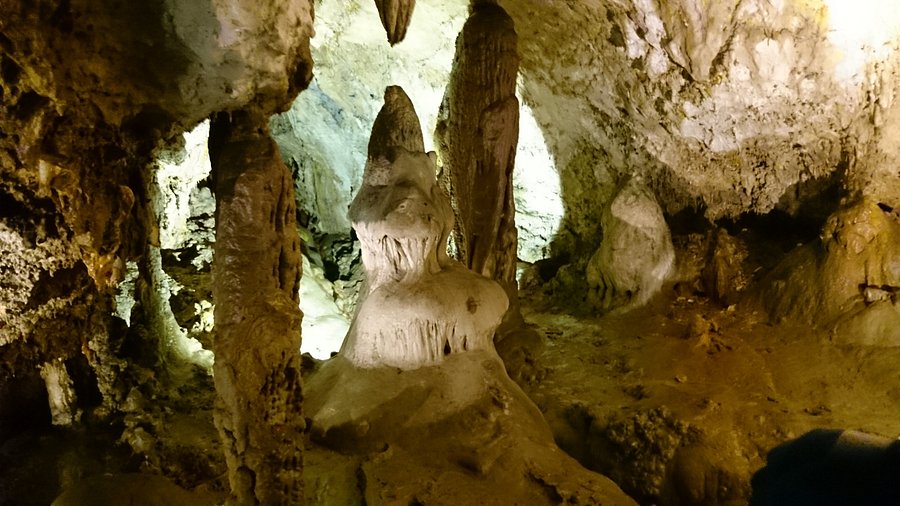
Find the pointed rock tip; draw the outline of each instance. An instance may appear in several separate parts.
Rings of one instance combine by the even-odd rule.
[[[411,152],[424,153],[424,140],[419,120],[412,102],[402,88],[398,86],[389,86],[385,89],[384,104],[374,122],[368,146],[368,159],[386,158],[391,162],[393,148],[401,148]]]

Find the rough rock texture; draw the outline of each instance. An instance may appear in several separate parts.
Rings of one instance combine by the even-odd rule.
[[[304,0],[263,5],[250,1],[210,0],[188,4],[157,2],[127,4],[111,1],[93,2],[79,0],[63,3],[5,1],[0,29],[4,35],[3,51],[26,70],[27,82],[37,96],[52,101],[59,112],[74,108],[95,109],[98,119],[109,124],[166,130],[173,121],[186,128],[200,121],[214,111],[254,107],[269,111],[283,109],[308,82],[311,69],[308,41],[312,33],[312,5]]]
[[[363,185],[349,212],[362,244],[366,283],[347,341],[339,355],[322,365],[309,379],[306,408],[312,421],[312,439],[348,454],[377,453],[359,464],[357,473],[363,504],[430,504],[556,504],[560,502],[595,504],[634,504],[610,480],[584,470],[555,447],[549,429],[532,404],[508,377],[493,347],[493,334],[506,310],[505,294],[497,283],[471,271],[447,256],[446,248],[454,217],[448,200],[436,182],[434,161],[425,154],[418,119],[410,100],[399,86],[385,90],[385,104],[374,123]],[[318,485],[312,496],[329,494]]]
[[[745,310],[706,306],[701,314],[659,313],[658,335],[650,340],[633,319],[619,330],[622,357],[610,355],[609,335],[582,332],[588,352],[568,353],[553,366],[556,371],[585,370],[593,377],[628,368],[624,397],[596,397],[592,406],[613,411],[644,401],[637,414],[678,397],[692,424],[715,419],[726,439],[735,419],[748,437],[739,465],[727,462],[737,455],[729,444],[697,448],[693,441],[673,453],[667,417],[628,418],[599,433],[616,451],[596,451],[597,461],[617,460],[619,476],[649,484],[641,497],[673,497],[672,504],[740,502],[745,475],[764,450],[814,419],[896,436],[895,345],[897,341],[896,214],[900,192],[900,121],[896,9],[890,2],[637,0],[552,2],[500,1],[516,22],[523,65],[519,87],[536,114],[558,170],[565,221],[560,235],[545,214],[535,213],[532,233],[556,244],[529,247],[530,254],[558,257],[536,269],[584,283],[585,263],[601,242],[601,214],[624,180],[642,175],[670,221],[687,207],[727,227],[724,219],[779,210],[797,219],[811,206],[834,211],[835,193],[850,197],[825,228],[822,240],[798,249],[762,284],[760,300],[775,320],[800,323],[799,332],[769,338],[770,326],[735,336],[724,322]],[[45,384],[36,371],[41,364],[64,364],[76,397],[53,396],[61,420],[82,407],[89,423],[121,410],[138,419],[140,392],[150,410],[161,410],[154,396],[167,380],[160,354],[161,329],[158,266],[172,261],[146,245],[168,241],[147,207],[147,170],[158,139],[172,136],[220,108],[271,111],[285,107],[308,76],[309,2],[260,3],[220,0],[190,4],[6,0],[0,20],[0,396],[44,425],[52,421],[46,384],[62,393],[70,383],[60,373]],[[389,49],[372,1],[321,0],[322,12],[338,13],[322,28],[317,50],[324,71],[309,116],[323,121],[290,147],[312,223],[333,225],[348,236],[350,224],[343,213],[360,181],[365,141],[383,85],[407,79],[427,86],[409,95],[435,113],[466,2],[420,1],[405,43]],[[416,494],[378,484],[404,476],[403,459],[427,467],[413,454],[430,441],[418,436],[381,465],[376,454],[363,467],[360,494],[371,503],[401,497],[409,504]],[[728,291],[730,242],[721,234],[711,250],[707,289],[730,303]],[[150,427],[130,419],[124,440],[150,461],[168,424]],[[341,276],[352,271],[353,244],[327,237]],[[839,347],[809,347],[811,322],[826,326]],[[460,461],[486,470],[492,455],[466,449]],[[481,413],[456,420],[477,420],[504,396],[490,393],[475,402]],[[139,295],[133,306],[119,305],[111,291],[116,284]],[[571,402],[583,402],[594,390],[577,378]],[[461,431],[474,449],[486,447],[479,430]],[[522,378],[543,378],[537,365],[524,360]],[[847,406],[874,407],[858,417],[836,416]],[[5,463],[18,461],[4,453],[3,479],[17,475]],[[293,133],[303,130],[303,115],[287,121]],[[788,356],[779,369],[752,367]],[[785,401],[784,391],[803,391],[802,401]],[[700,303],[687,286],[681,305]],[[568,303],[588,291],[560,291]],[[677,477],[671,490],[655,486],[668,476]],[[452,442],[434,446],[435,455],[447,455]],[[566,500],[555,485],[547,502]],[[838,387],[859,384],[867,396]],[[887,345],[874,353],[858,344]],[[365,430],[365,423],[352,423],[353,434]],[[797,340],[795,354],[780,347]],[[297,155],[312,145],[315,156]],[[604,386],[618,393],[621,381]],[[755,256],[757,243],[743,241]],[[0,427],[9,427],[5,410]]]
[[[361,182],[369,131],[380,106],[379,98],[387,85],[402,86],[417,106],[425,137],[426,151],[433,149],[431,136],[446,87],[454,56],[454,43],[467,17],[468,2],[456,1],[418,0],[416,21],[410,25],[405,42],[390,48],[386,46],[372,0],[324,0],[316,6],[316,36],[311,42],[316,65],[316,77],[310,88],[299,96],[290,111],[272,118],[272,129],[285,160],[295,173],[300,208],[310,216],[308,225],[327,263],[346,254],[331,252],[349,244],[350,226],[346,211]],[[544,258],[550,253],[548,246],[556,231],[563,213],[559,192],[559,178],[541,131],[527,104],[520,104],[519,137],[514,178],[519,258],[531,262]]]
[[[400,87],[388,87],[385,91],[385,104],[375,121],[369,144],[369,155],[362,187],[351,205],[350,216],[362,245],[365,282],[355,318],[341,352],[342,356],[358,367],[390,366],[409,369],[440,363],[447,354],[492,348],[493,333],[507,308],[507,299],[497,284],[469,270],[447,256],[447,243],[453,224],[453,214],[447,198],[435,179],[435,166],[432,158],[425,154],[419,122],[412,103]]]
[[[124,475],[105,475],[83,481],[67,490],[53,501],[52,506],[81,506],[88,504],[99,506],[114,506],[126,504],[139,504],[147,506],[190,506],[205,502],[203,497],[188,492],[164,477],[144,474],[126,474]]]
[[[670,232],[660,208],[653,194],[636,178],[628,181],[603,210],[601,221],[603,237],[599,248],[589,261],[586,276],[589,286],[589,300],[596,308],[606,310],[622,307],[633,307],[642,305],[658,292],[673,270],[675,256]]]
[[[396,44],[404,39],[415,7],[415,0],[375,0],[375,4],[378,10],[381,22],[385,29],[389,43],[392,45]]]
[[[668,214],[693,205],[713,219],[752,211],[763,213],[791,200],[802,185],[846,170],[845,186],[883,199],[900,194],[895,158],[897,137],[890,126],[898,115],[892,99],[900,85],[892,79],[899,54],[892,47],[897,26],[886,3],[853,8],[840,2],[772,2],[761,0],[714,2],[679,0],[664,2],[638,0],[610,2],[500,1],[515,21],[520,37],[523,98],[533,109],[559,167],[566,214],[557,246],[562,251],[575,249],[586,238],[598,237],[599,202],[609,201],[623,175],[643,174]]]
[[[357,369],[340,355],[325,364],[307,381],[307,407],[312,420],[311,438],[345,453],[365,455],[356,466],[354,483],[363,497],[341,504],[469,504],[502,505],[517,504],[540,505],[579,504],[622,506],[636,504],[607,477],[587,471],[556,447],[549,429],[532,403],[507,376],[502,364],[491,349],[447,356],[441,365],[400,372],[392,368]],[[314,497],[335,496],[333,479],[317,483]],[[338,504],[324,501],[313,504]]]
[[[712,298],[728,305],[736,303],[750,284],[751,278],[746,265],[749,254],[747,245],[737,238],[730,235],[723,227],[712,233],[712,238],[705,265],[702,270],[701,276],[706,293]]]
[[[805,322],[831,331],[836,342],[889,346],[900,345],[900,301],[896,300],[900,287],[900,216],[892,210],[884,208],[869,199],[844,206],[827,220],[819,240],[796,248],[761,282],[752,299],[765,308],[773,321]]]
[[[41,364],[63,362],[72,379],[79,407],[90,408],[92,419],[120,415],[130,393],[136,388],[148,395],[160,394],[171,378],[160,346],[168,337],[165,327],[174,320],[159,292],[160,239],[154,214],[148,205],[153,153],[161,139],[174,137],[216,111],[247,108],[265,115],[286,108],[311,76],[310,42],[313,7],[305,0],[267,4],[224,0],[188,4],[99,2],[21,2],[13,0],[3,3],[0,29],[0,187],[4,232],[12,230],[2,262],[10,267],[23,263],[31,266],[9,280],[19,295],[2,303],[0,351],[5,365],[0,381],[8,379],[7,366],[25,371]],[[123,279],[135,302],[114,290]],[[24,228],[18,217],[34,216]],[[63,386],[59,374],[53,385]]]
[[[154,298],[159,321],[158,327],[166,337],[164,353],[170,359],[170,367],[180,363],[197,365],[209,371],[213,361],[211,349],[213,321],[210,266],[213,258],[215,200],[211,192],[209,179],[210,165],[207,147],[209,122],[205,121],[167,145],[156,150],[147,192],[150,197],[150,207],[159,225],[159,245],[149,247],[146,255],[149,260],[147,268],[154,289],[149,295]]]
[[[216,390],[219,397],[216,412],[216,423],[224,443],[233,503],[238,504],[297,504],[303,499],[302,464],[302,436],[305,425],[301,412],[302,401],[299,352],[300,318],[297,300],[301,265],[292,180],[269,134],[265,117],[242,112],[215,117],[211,125],[210,154],[217,203],[215,257],[213,269],[216,333],[214,345]]]
[[[519,104],[515,94],[518,69],[517,36],[512,21],[502,8],[492,3],[476,3],[457,40],[455,58],[439,116],[435,134],[442,161],[442,182],[448,190],[456,219],[454,241],[457,257],[470,269],[500,283],[511,303],[511,310],[504,320],[522,323],[517,306],[516,266],[517,262],[517,240],[513,178],[519,121]]]
[[[527,319],[546,335],[548,343],[524,371],[510,371],[546,418],[559,445],[586,467],[610,477],[641,504],[697,506],[730,506],[749,502],[752,474],[764,465],[767,451],[814,428],[855,427],[862,431],[895,439],[900,432],[900,422],[895,415],[900,393],[896,369],[900,347],[871,348],[828,342],[827,335],[807,323],[773,325],[740,303],[727,309],[700,294],[686,297],[667,291],[649,304],[629,312],[579,316],[533,310],[530,299],[524,298]],[[708,326],[707,345],[680,336],[700,317]],[[833,460],[822,467],[806,459],[817,479],[826,468],[843,475]],[[797,461],[786,463],[790,470],[806,472]],[[865,475],[875,478],[889,467]],[[844,481],[843,492],[855,493]]]
[[[3,288],[0,298],[0,354],[5,372],[33,369],[49,361],[64,361],[70,374],[94,376],[78,389],[82,402],[90,402],[98,388],[103,398],[103,412],[114,411],[127,392],[122,388],[122,374],[127,367],[120,352],[131,338],[111,316],[114,308],[110,287],[125,277],[125,259],[138,255],[148,231],[139,173],[149,157],[148,143],[106,124],[86,120],[82,115],[91,111],[64,111],[32,88],[29,75],[39,70],[21,66],[4,49],[0,55],[0,74],[3,99],[0,111],[0,230],[2,235],[0,277]],[[0,30],[4,34],[10,20],[4,16]]]
[[[121,353],[132,338],[143,339],[125,331],[109,317],[113,311],[111,288],[125,277],[127,261],[143,254],[146,242],[156,243],[155,225],[146,207],[144,172],[158,139],[194,124],[216,110],[240,107],[284,108],[310,77],[308,42],[311,31],[311,6],[303,1],[267,6],[237,2],[212,2],[188,6],[154,3],[123,6],[116,2],[4,2],[0,30],[0,71],[3,103],[0,118],[0,161],[4,212],[39,216],[28,250],[58,248],[52,263],[43,262],[28,285],[42,278],[48,281],[29,309],[7,306],[12,319],[2,325],[12,334],[35,343],[46,340],[49,347],[29,346],[26,355],[4,345],[3,352],[19,356],[27,367],[60,358],[90,364],[107,407],[114,410],[127,392],[118,376],[126,366]],[[50,327],[67,320],[68,332],[53,332]],[[17,280],[18,293],[29,293],[31,287]],[[8,257],[9,261],[34,255],[27,251]],[[51,356],[34,358],[52,348]]]
[[[403,43],[389,48],[384,42],[384,31],[379,25],[379,15],[372,0],[325,0],[316,6],[316,37],[310,41],[316,64],[316,75],[308,90],[299,96],[290,110],[272,118],[272,129],[286,163],[297,173],[299,206],[311,216],[310,230],[315,234],[341,234],[349,237],[351,226],[347,214],[351,200],[360,186],[367,155],[367,145],[373,122],[381,108],[381,97],[386,86],[400,85],[417,105],[423,132],[433,132],[435,119],[452,62],[453,41],[465,19],[466,8],[463,3],[441,3],[418,0],[417,19]],[[433,150],[430,136],[423,139],[427,150]]]
[[[79,420],[81,414],[77,404],[76,394],[72,380],[63,361],[51,362],[44,363],[41,369],[41,376],[44,380],[47,390],[52,424],[59,426],[70,426]]]

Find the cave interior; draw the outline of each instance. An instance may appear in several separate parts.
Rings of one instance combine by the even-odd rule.
[[[900,11],[891,0],[627,0],[560,2],[537,0],[221,0],[124,2],[117,0],[0,0],[0,505],[597,505],[900,505],[900,101]]]

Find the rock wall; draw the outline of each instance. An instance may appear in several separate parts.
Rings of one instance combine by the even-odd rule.
[[[615,2],[500,2],[514,18],[520,35],[523,97],[533,108],[558,165],[567,212],[559,245],[564,249],[583,241],[597,243],[599,212],[622,178],[636,173],[648,180],[668,215],[693,205],[711,219],[767,212],[779,206],[793,212],[792,201],[814,199],[816,195],[801,195],[802,186],[846,171],[843,186],[883,198],[898,195],[893,137],[884,126],[895,115],[891,106],[896,86],[890,77],[896,65],[896,22],[889,8],[876,2],[845,9],[838,1],[772,2],[757,0],[723,2],[624,0]]]
[[[114,125],[130,124],[136,128],[166,130],[170,122],[187,128],[215,111],[253,106],[265,110],[283,109],[303,86],[311,66],[308,45],[311,30],[312,8],[305,0],[261,7],[252,1],[212,0],[188,4],[159,2],[128,4],[111,1],[94,2],[77,0],[60,4],[49,1],[6,1],[0,29],[4,35],[3,51],[24,68],[27,80],[36,95],[53,102],[57,109],[94,113],[101,121]]]
[[[93,419],[121,415],[130,392],[145,396],[163,392],[171,378],[162,351],[173,319],[160,295],[159,228],[149,193],[156,147],[218,111],[249,110],[265,117],[287,108],[311,77],[312,3],[305,0],[276,3],[218,0],[180,4],[159,1],[136,4],[111,1],[31,2],[13,0],[3,3],[0,32],[0,231],[4,236],[0,281],[4,285],[0,302],[0,383],[6,383],[12,370],[27,375],[44,364],[46,382],[55,419],[68,424],[83,407]],[[136,295],[133,303],[116,291],[119,284]],[[77,401],[67,391],[73,383]]]

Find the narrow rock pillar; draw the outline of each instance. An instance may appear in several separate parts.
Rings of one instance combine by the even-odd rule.
[[[224,444],[232,494],[229,504],[303,504],[302,452],[305,423],[301,413],[302,402],[299,349],[301,314],[298,307],[298,292],[301,264],[292,179],[268,130],[266,117],[245,112],[218,115],[211,124],[209,147],[217,206],[213,272],[216,336],[214,344],[215,360],[214,372],[217,395],[215,421]]]
[[[522,323],[517,301],[516,265],[517,259],[517,236],[512,178],[518,137],[519,105],[515,95],[519,58],[517,52],[517,37],[512,20],[501,7],[491,2],[474,2],[471,14],[458,37],[452,70],[441,108],[435,135],[443,163],[442,182],[449,190],[456,219],[454,238],[458,257],[469,269],[500,282],[510,299],[510,306],[500,332],[514,328]]]
[[[75,389],[64,362],[60,360],[52,360],[40,366],[40,375],[44,379],[47,391],[52,424],[56,426],[63,426],[68,427],[79,420],[81,414],[77,404]]]

